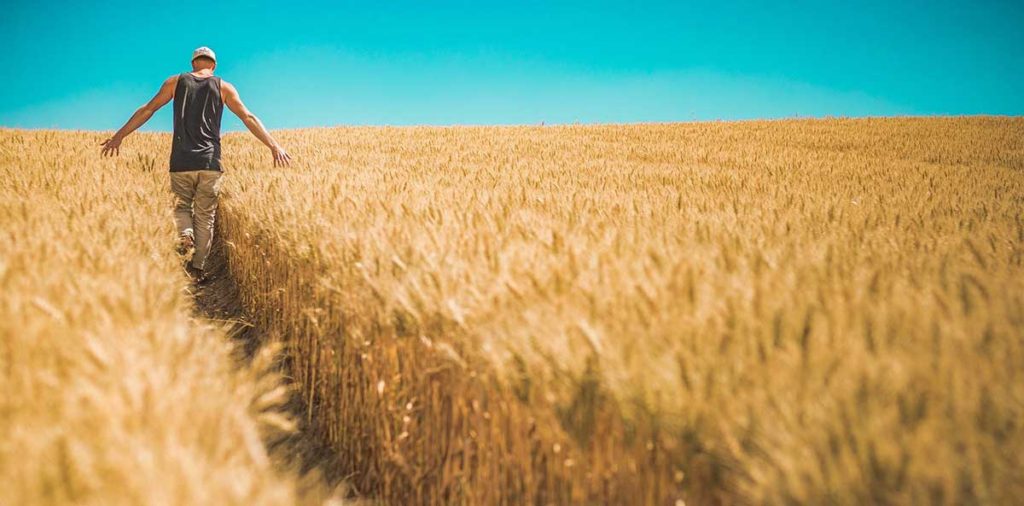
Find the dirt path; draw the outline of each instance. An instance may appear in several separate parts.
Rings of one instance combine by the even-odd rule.
[[[297,425],[297,429],[288,436],[280,437],[266,436],[265,442],[269,456],[281,473],[298,476],[298,503],[303,505],[322,504],[354,504],[360,502],[354,498],[344,478],[335,471],[339,466],[333,465],[337,458],[333,450],[321,443],[322,439],[310,430],[305,417],[306,408],[300,396],[292,393],[286,406],[286,410]],[[221,244],[217,240],[207,264],[212,277],[205,285],[192,287],[196,315],[216,325],[227,326],[227,335],[236,343],[237,357],[240,367],[248,367],[259,349],[269,341],[246,314],[240,300],[238,288],[229,272]],[[279,362],[280,373],[287,379],[288,375],[287,367]]]

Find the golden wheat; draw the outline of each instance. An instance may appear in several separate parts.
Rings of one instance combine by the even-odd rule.
[[[778,503],[1009,503],[1024,494],[1024,372],[1024,121],[1018,118],[935,118],[545,127],[345,128],[280,132],[301,166],[271,170],[263,148],[242,135],[224,138],[228,179],[219,222],[230,267],[257,325],[287,347],[291,370],[309,407],[308,418],[341,453],[345,472],[359,489],[394,503]],[[139,171],[163,163],[167,136],[131,138],[120,170]]]
[[[302,166],[291,170],[267,171],[261,147],[235,136],[226,140],[232,179],[223,222],[232,268],[245,288],[246,301],[291,348],[296,378],[304,385],[312,418],[346,456],[357,483],[395,501],[488,503],[732,501],[767,502],[1008,502],[1024,493],[1022,467],[1024,261],[1024,123],[1020,119],[958,118],[948,119],[841,120],[573,127],[324,129],[283,133]]]
[[[286,504],[296,499],[295,480],[274,472],[261,437],[284,426],[273,393],[279,382],[263,356],[253,368],[237,371],[223,330],[192,319],[185,278],[173,253],[174,230],[167,213],[171,203],[164,171],[149,171],[144,160],[100,161],[96,151],[101,135],[88,133],[0,130],[0,351],[0,504],[19,505],[42,504]]]

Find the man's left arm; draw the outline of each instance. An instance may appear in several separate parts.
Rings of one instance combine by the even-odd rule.
[[[101,154],[105,156],[115,156],[119,154],[119,147],[124,138],[147,122],[155,112],[165,105],[173,98],[178,76],[173,76],[165,80],[158,92],[149,102],[137,109],[128,121],[114,135],[103,142]]]

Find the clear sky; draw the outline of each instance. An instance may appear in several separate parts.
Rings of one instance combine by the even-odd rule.
[[[236,85],[248,106],[271,128],[340,125],[591,123],[826,116],[965,114],[1024,114],[1024,2],[1017,0],[882,2],[767,1],[579,2],[490,1],[242,2],[34,2],[6,1],[0,19],[0,126],[113,130],[155,93],[164,78],[189,69],[191,50],[205,44],[218,53],[218,74]],[[170,107],[166,107],[143,129],[170,130]],[[241,129],[241,123],[225,111],[225,129]]]

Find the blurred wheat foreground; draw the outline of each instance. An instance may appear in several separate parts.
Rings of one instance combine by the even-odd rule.
[[[279,379],[263,358],[254,361],[264,366],[237,369],[223,329],[193,318],[185,280],[172,246],[174,227],[166,218],[170,200],[165,173],[143,172],[135,162],[129,169],[97,156],[98,133],[18,131],[0,129],[0,505],[68,504],[125,505],[161,504],[279,505],[298,498],[296,479],[275,470],[261,439],[281,427]]]
[[[978,117],[542,127],[342,128],[281,132],[300,167],[269,169],[262,149],[246,136],[227,135],[224,150],[228,176],[219,227],[230,270],[262,334],[285,345],[291,375],[308,406],[307,418],[339,453],[355,488],[394,503],[811,503],[1010,503],[1024,491],[1024,119]],[[132,138],[124,165],[135,171],[164,156],[167,136]]]

